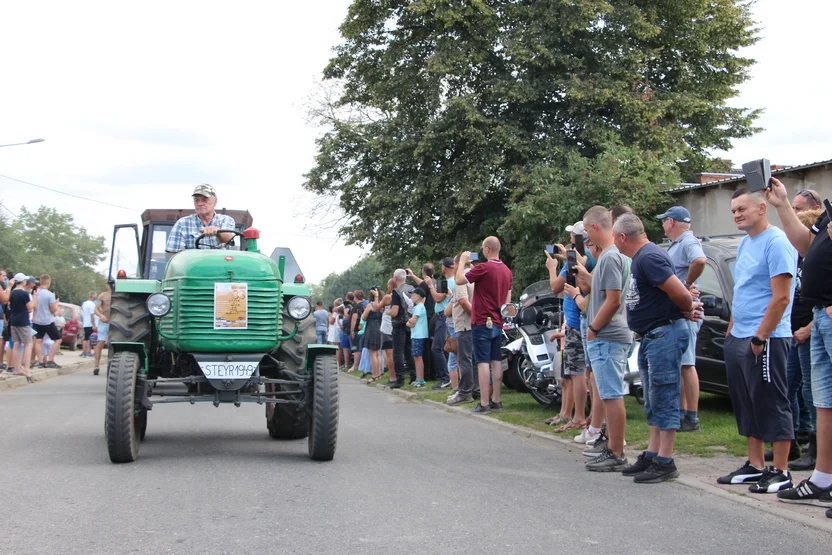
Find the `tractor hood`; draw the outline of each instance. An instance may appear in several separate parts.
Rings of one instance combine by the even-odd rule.
[[[251,253],[243,251],[196,249],[182,251],[171,258],[168,263],[165,274],[165,280],[173,279],[185,276],[194,279],[210,279],[224,281],[259,279],[275,280],[279,278],[278,264],[273,260],[259,253]]]

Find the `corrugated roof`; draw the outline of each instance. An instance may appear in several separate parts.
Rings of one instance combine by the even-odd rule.
[[[706,188],[744,181],[745,177],[742,175],[738,177],[724,179],[701,184],[699,183],[683,183],[676,187],[665,191],[669,193],[682,192],[697,189]],[[775,176],[832,164],[832,159],[802,165],[786,167],[772,172],[772,175]]]

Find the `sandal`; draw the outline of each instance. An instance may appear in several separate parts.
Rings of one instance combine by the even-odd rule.
[[[564,418],[559,414],[557,416],[549,419],[545,421],[545,424],[551,426],[564,424],[569,421],[568,420]]]
[[[575,422],[571,420],[565,424],[554,430],[554,433],[561,433],[565,432],[569,430],[578,429],[582,429],[585,427],[580,423]]]

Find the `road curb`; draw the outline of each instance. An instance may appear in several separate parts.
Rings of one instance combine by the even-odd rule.
[[[94,361],[80,361],[69,364],[63,366],[59,369],[54,368],[40,369],[32,369],[32,376],[36,383],[44,381],[61,376],[68,375],[87,369],[91,369],[94,365]],[[0,392],[11,390],[30,385],[26,378],[22,376],[14,376],[0,381]]]
[[[737,491],[733,490],[726,490],[704,483],[697,478],[684,475],[674,481],[684,486],[747,506],[753,507],[778,517],[788,519],[812,528],[826,532],[832,532],[832,519],[825,518],[824,509],[819,507],[811,507],[813,511],[817,510],[817,517],[799,513],[775,504],[766,503]],[[510,432],[514,435],[546,444],[557,444],[574,453],[581,453],[583,446],[562,438],[549,435],[533,429],[504,422],[486,415],[476,415],[464,408],[452,406],[428,399],[419,399],[421,403],[433,406],[434,408],[472,418],[479,422]],[[414,393],[392,389],[382,384],[375,384],[374,388],[411,400],[419,396]],[[365,383],[367,381],[357,377],[345,374],[352,379]],[[683,459],[680,466],[684,473]]]

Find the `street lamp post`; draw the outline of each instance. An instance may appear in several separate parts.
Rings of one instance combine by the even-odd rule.
[[[0,147],[16,146],[32,144],[43,142],[44,142],[44,138],[34,138],[36,139],[32,139],[27,142],[17,143],[15,143],[0,145]]]

